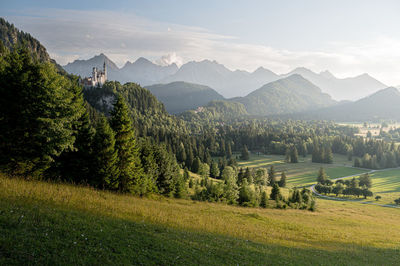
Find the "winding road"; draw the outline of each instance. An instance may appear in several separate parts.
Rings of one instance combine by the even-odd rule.
[[[361,204],[366,204],[392,208],[400,208],[400,206],[398,206],[390,204],[381,204],[374,202],[363,202],[359,200],[355,200],[342,198],[333,197],[320,194],[315,189],[316,184],[315,184],[310,187],[310,188],[313,193],[319,197],[324,199],[331,200],[340,201],[344,201],[357,202]],[[352,175],[332,179],[334,182],[338,180],[343,179],[359,176],[367,173],[369,174],[377,172],[400,169],[400,167],[396,168],[390,168],[379,170],[373,170],[367,171],[363,173]]]

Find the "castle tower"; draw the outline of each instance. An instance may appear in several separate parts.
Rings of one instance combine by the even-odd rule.
[[[104,78],[104,83],[107,79],[107,73],[106,64],[104,60],[103,68]]]
[[[97,68],[95,67],[93,67],[92,76],[92,81],[94,85],[95,86],[98,81],[97,80]]]

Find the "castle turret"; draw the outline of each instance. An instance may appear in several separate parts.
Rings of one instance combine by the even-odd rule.
[[[104,83],[107,79],[107,74],[106,63],[105,60],[103,65],[104,79]]]
[[[92,81],[94,85],[94,87],[97,82],[97,68],[95,67],[93,67],[92,76]]]

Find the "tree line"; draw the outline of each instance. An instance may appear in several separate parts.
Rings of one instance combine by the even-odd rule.
[[[348,196],[355,196],[359,197],[362,196],[366,199],[367,197],[371,197],[374,195],[370,189],[372,186],[372,181],[368,173],[362,175],[358,178],[353,178],[349,180],[344,180],[340,179],[335,182],[335,184],[330,180],[326,174],[324,169],[320,168],[317,179],[317,183],[315,186],[315,190],[319,193],[326,194],[324,195],[335,194],[337,198],[337,196],[341,195]]]

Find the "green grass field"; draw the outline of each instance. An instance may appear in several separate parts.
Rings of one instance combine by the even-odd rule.
[[[321,166],[326,170],[328,176],[333,179],[334,178],[357,174],[365,172],[363,169],[351,168],[352,162],[347,160],[346,156],[334,154],[334,164],[311,163],[311,156],[303,157],[299,156],[299,163],[286,163],[284,156],[278,155],[254,155],[253,153],[248,161],[238,161],[240,167],[260,168],[258,167],[268,168],[273,164],[277,172],[278,178],[281,171],[285,171],[287,178],[287,187],[293,187],[310,186],[316,182],[316,177]]]
[[[342,196],[342,198],[347,198],[356,199],[361,202],[373,202],[381,204],[388,204],[395,205],[393,200],[400,198],[400,169],[395,170],[379,171],[370,174],[372,181],[372,186],[371,190],[375,195],[371,198],[365,199],[348,196],[346,197]],[[375,200],[375,196],[380,195],[382,198],[378,201]]]
[[[400,259],[399,241],[400,237],[400,210],[365,205],[349,202],[341,202],[318,200],[316,212],[293,210],[246,208],[217,204],[160,198],[149,199],[117,194],[69,185],[27,181],[19,179],[9,179],[0,175],[0,265],[24,264],[44,264],[48,265],[71,264],[148,264],[156,265],[175,264],[183,265],[198,264],[216,265],[225,264],[344,265],[396,265]]]

